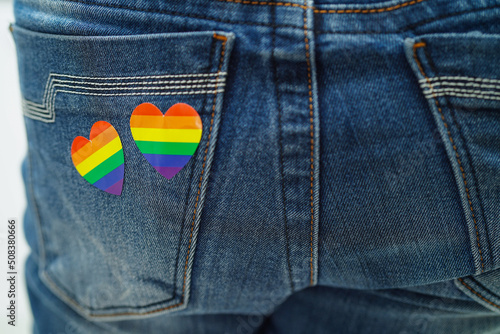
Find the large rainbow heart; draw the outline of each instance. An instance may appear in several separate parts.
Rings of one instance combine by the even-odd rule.
[[[143,103],[136,107],[131,116],[130,122],[131,132],[136,144],[141,152],[147,160],[160,174],[169,179],[176,175],[187,163],[198,147],[202,134],[202,122],[200,117],[196,110],[187,104],[182,103],[178,103],[169,108],[164,115],[155,105],[148,103]]]
[[[118,133],[110,123],[103,121],[99,121],[93,124],[89,135],[90,140],[81,136],[76,137],[73,141],[71,151],[73,163],[77,170],[83,178],[96,187],[111,194],[120,195],[122,191],[124,174],[124,156],[121,142]]]

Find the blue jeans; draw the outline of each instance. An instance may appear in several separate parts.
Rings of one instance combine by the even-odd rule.
[[[37,333],[500,333],[500,2],[493,0],[314,0],[280,2],[253,0],[182,0],[146,1],[111,0],[15,1],[16,24],[11,27],[17,47],[21,87],[29,148],[23,169],[28,200],[24,225],[32,252],[25,266]],[[184,168],[170,180],[157,173],[137,148],[130,130],[130,115],[139,104],[154,103],[163,113],[176,103],[187,103],[198,111],[204,127],[198,148]],[[124,183],[120,197],[93,187],[79,175],[71,160],[71,143],[76,136],[88,137],[91,126],[99,120],[111,123],[120,136],[124,157]]]

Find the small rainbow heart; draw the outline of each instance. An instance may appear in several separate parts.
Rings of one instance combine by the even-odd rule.
[[[198,147],[202,134],[202,122],[200,117],[196,110],[187,104],[182,103],[178,103],[169,108],[165,115],[154,105],[150,103],[143,103],[136,107],[131,116],[130,122],[131,132],[136,144],[141,152],[147,160],[160,174],[169,179],[176,175],[187,163]]]
[[[120,195],[122,191],[124,174],[124,156],[121,142],[118,134],[114,127],[109,123],[104,121],[99,121],[93,124],[89,135],[90,140],[81,136],[76,137],[73,141],[71,151],[73,163],[80,175],[91,184],[100,189],[111,194]]]

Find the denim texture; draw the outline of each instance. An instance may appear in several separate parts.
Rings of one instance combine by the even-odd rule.
[[[118,333],[491,333],[500,331],[499,235],[500,199],[500,2],[491,0],[301,1],[192,0],[176,1],[74,0],[54,1],[16,0],[13,33],[17,45],[21,87],[29,147],[23,170],[28,194],[25,229],[32,253],[26,265],[28,286],[36,321],[35,332]],[[197,110],[203,120],[203,135],[196,153],[180,173],[167,181],[148,164],[133,141],[128,121],[136,105],[150,101],[164,112],[175,103],[188,103]],[[75,136],[87,136],[93,123],[101,120],[111,123],[119,133],[125,157],[123,195],[113,196],[87,184],[71,163],[70,145]]]

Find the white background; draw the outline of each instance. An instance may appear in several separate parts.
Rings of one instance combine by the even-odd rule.
[[[23,182],[21,176],[21,164],[26,152],[26,136],[20,103],[21,99],[19,90],[15,46],[8,27],[13,20],[12,1],[0,0],[0,103],[1,107],[0,114],[0,334],[26,334],[31,333],[32,317],[24,279],[24,262],[29,251],[22,227],[23,216],[26,204]],[[16,326],[13,327],[7,324],[8,289],[7,280],[7,223],[10,218],[17,218],[16,236],[17,244],[16,250],[17,261]]]

